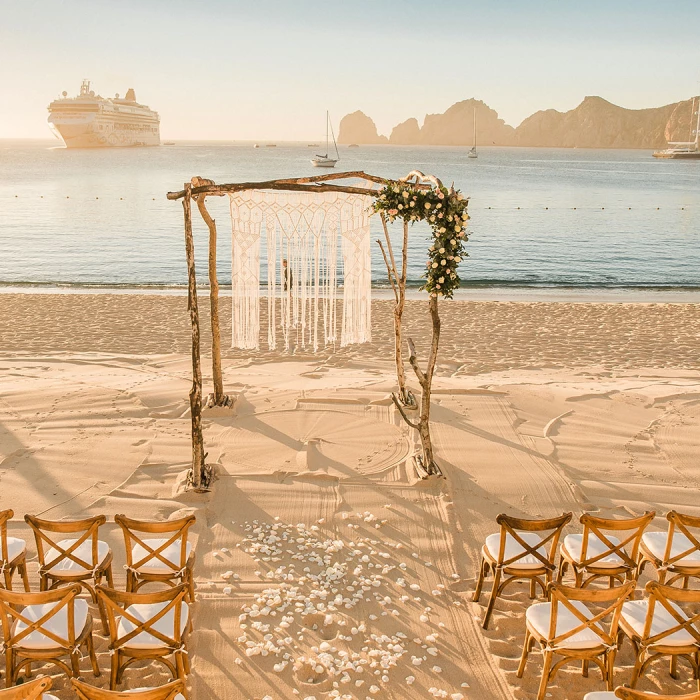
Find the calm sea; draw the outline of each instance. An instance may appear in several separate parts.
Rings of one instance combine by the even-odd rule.
[[[382,176],[399,177],[416,168],[454,184],[470,197],[469,258],[461,267],[465,285],[522,288],[700,288],[700,161],[656,161],[648,151],[482,148],[478,160],[468,160],[465,148],[367,147],[356,149],[341,148],[341,161],[336,170],[362,170]],[[253,148],[251,143],[185,142],[150,149],[66,150],[50,142],[0,141],[0,285],[123,286],[178,286],[186,284],[181,204],[166,200],[166,191],[179,189],[194,174],[222,183],[318,174],[308,160],[316,150],[303,144],[278,144],[276,148]],[[220,228],[220,280],[230,283],[230,244],[227,207],[222,197],[207,200]],[[419,284],[425,258],[425,232],[415,231],[409,275],[413,284]],[[198,276],[206,276],[206,231],[195,214]],[[378,247],[373,243],[373,277],[377,286],[385,285],[385,272]],[[374,221],[376,237],[380,235],[380,222]]]

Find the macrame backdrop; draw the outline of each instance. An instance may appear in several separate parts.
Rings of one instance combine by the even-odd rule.
[[[372,200],[369,196],[335,192],[325,193],[248,190],[229,195],[232,226],[232,345],[237,348],[258,349],[260,340],[260,294],[261,242],[264,241],[267,267],[268,346],[271,350],[277,347],[279,334],[286,350],[293,346],[317,350],[320,346],[337,344],[336,300],[339,281],[342,281],[342,311],[340,345],[369,342],[371,338],[371,281],[369,216]],[[282,265],[285,258],[288,262],[287,273]]]

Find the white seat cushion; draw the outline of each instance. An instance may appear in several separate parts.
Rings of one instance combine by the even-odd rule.
[[[11,537],[7,537],[8,563],[13,561],[17,557],[21,554],[26,551],[26,544],[24,540],[17,538]]]
[[[584,696],[583,700],[617,700],[617,697],[614,692],[608,691],[596,691],[588,693]]]
[[[658,559],[663,561],[664,559],[668,536],[668,532],[647,532],[642,535],[642,541],[645,547]],[[692,543],[685,534],[678,532],[674,532],[670,558],[672,559],[695,546]],[[674,563],[674,565],[687,566],[695,566],[700,568],[700,550],[695,549],[683,558]]]
[[[131,605],[126,609],[128,613],[141,622],[149,620],[156,616],[169,603],[142,604]],[[142,631],[123,646],[130,648],[151,649],[165,646],[164,642],[145,631]],[[175,608],[173,607],[151,627],[172,640],[175,636]],[[118,638],[123,637],[134,630],[136,626],[129,620],[123,617],[119,620],[118,631]],[[183,602],[181,606],[181,627],[180,634],[184,633],[188,621],[189,609],[187,604]]]
[[[648,600],[627,601],[623,605],[621,614],[627,624],[634,630],[636,634],[642,637],[648,612]],[[654,636],[674,627],[678,624],[672,616],[662,605],[657,602],[654,607],[654,613],[650,635]],[[660,644],[672,646],[683,646],[695,643],[693,636],[685,630],[679,630],[659,641]],[[672,607],[686,620],[687,614],[676,604],[672,602]]]
[[[68,640],[68,606],[63,606],[55,615],[43,624],[43,628],[55,634],[62,640]],[[43,649],[53,649],[59,647],[58,643],[38,630],[35,630],[18,642],[18,646],[22,648]],[[86,627],[88,620],[88,605],[86,600],[75,598],[74,603],[75,638],[79,637]],[[39,619],[56,607],[56,603],[47,603],[40,605],[32,605],[24,607],[22,613],[24,617],[33,622]],[[19,619],[15,624],[13,635],[17,635],[29,626]]]
[[[59,700],[57,696],[47,693],[43,693],[42,696],[42,700]]]
[[[564,546],[575,562],[580,563],[582,550],[583,538],[583,534],[572,534],[566,536],[564,540]],[[587,560],[595,557],[610,549],[607,545],[602,542],[596,535],[591,533],[588,537],[586,555]],[[618,554],[614,553],[608,555],[589,565],[596,568],[613,568],[626,565],[624,561]],[[620,543],[619,539],[610,535],[606,535],[612,544],[616,546]]]
[[[530,554],[525,554],[523,557],[508,565],[507,568],[530,569],[539,569],[543,568],[543,564],[537,558]],[[507,532],[504,560],[507,561],[513,557],[525,552],[525,549]],[[487,537],[485,541],[485,546],[492,558],[497,560],[499,554],[501,533],[495,533]],[[519,532],[520,537],[531,546],[535,545],[543,539],[543,535],[531,532]],[[548,555],[545,547],[541,547],[536,550],[546,559]]]
[[[130,689],[121,692],[130,693],[134,693],[153,690],[155,688],[144,687],[140,687],[142,688]],[[172,700],[186,700],[184,696],[180,693],[176,694]]]
[[[153,574],[174,574],[173,568],[169,567],[157,557],[153,556],[143,565],[137,568],[138,573]],[[160,556],[172,563],[175,570],[179,570],[181,566],[180,560],[181,556],[181,538],[172,543],[166,548],[160,552]],[[132,549],[132,561],[136,564],[144,558],[150,553],[140,544],[135,544]],[[150,539],[142,538],[144,543],[155,550],[167,542],[169,538],[156,538]],[[190,556],[191,550],[191,543],[188,541],[186,545],[186,559]]]
[[[95,567],[86,568],[69,558],[65,557],[49,570],[49,574],[75,574],[88,571]],[[77,547],[71,554],[80,560],[92,565],[92,541],[88,539]],[[102,564],[110,552],[110,549],[107,543],[98,540],[98,552],[96,565]],[[45,562],[49,564],[60,555],[59,551],[52,547],[47,550],[45,554]],[[59,540],[57,543],[62,549],[67,550],[78,538]]]
[[[526,618],[532,628],[538,632],[543,638],[548,638],[549,632],[552,604],[548,602],[533,604],[526,610]],[[604,644],[603,639],[593,631],[587,628],[563,640],[558,646],[565,649],[588,649]],[[571,612],[561,604],[558,605],[556,635],[557,637],[579,626],[583,623]],[[572,606],[579,610],[587,619],[595,616],[581,601],[571,601]]]

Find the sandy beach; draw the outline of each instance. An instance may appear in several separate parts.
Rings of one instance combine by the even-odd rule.
[[[657,511],[653,529],[664,531],[668,509],[699,515],[700,371],[700,304],[472,302],[441,302],[443,333],[434,393],[433,432],[444,480],[418,481],[410,464],[415,439],[397,415],[388,396],[394,387],[392,310],[388,300],[373,301],[373,343],[317,353],[224,350],[224,388],[236,397],[234,408],[204,411],[205,448],[218,476],[209,494],[178,493],[177,481],[189,462],[189,329],[185,296],[1,294],[0,303],[0,508],[15,510],[9,534],[27,539],[32,589],[38,584],[35,542],[23,520],[25,512],[53,518],[106,514],[109,521],[103,533],[115,553],[115,585],[123,586],[123,542],[113,515],[166,519],[194,512],[197,598],[190,646],[192,699],[374,698],[535,699],[541,668],[540,654],[532,654],[522,681],[515,676],[524,638],[527,586],[514,586],[498,603],[488,632],[480,628],[487,598],[472,602],[480,550],[499,513],[537,518],[573,511],[569,532],[581,532],[578,517],[586,510],[608,517]],[[583,679],[580,667],[566,666],[547,690],[553,700],[572,700],[604,687],[596,669]],[[638,687],[677,694],[695,688],[688,667],[680,664],[678,681],[668,676],[668,663],[658,662]],[[405,328],[424,355],[428,319],[424,302],[409,301]],[[128,669],[125,688],[166,680],[163,668],[152,665]],[[629,682],[634,657],[628,641],[616,659],[616,685]],[[95,629],[102,688],[109,682],[107,640],[98,622]],[[230,338],[230,304],[222,304],[222,334]],[[55,675],[56,695],[69,699],[64,675]],[[204,372],[209,377],[210,361],[205,341]],[[91,682],[87,658],[81,667]]]

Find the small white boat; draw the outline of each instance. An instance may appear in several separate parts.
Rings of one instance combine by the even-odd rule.
[[[335,167],[336,163],[340,160],[336,142],[333,131],[328,112],[327,111],[326,130],[326,152],[323,156],[317,154],[315,158],[311,159],[311,162],[314,167],[321,167],[330,168]],[[328,157],[329,145],[329,128],[332,136],[336,155],[336,159]]]
[[[474,108],[473,123],[473,144],[472,148],[468,151],[467,158],[478,158],[476,142],[476,108]]]
[[[254,149],[258,149],[260,147],[259,144],[255,143],[253,147]]]

